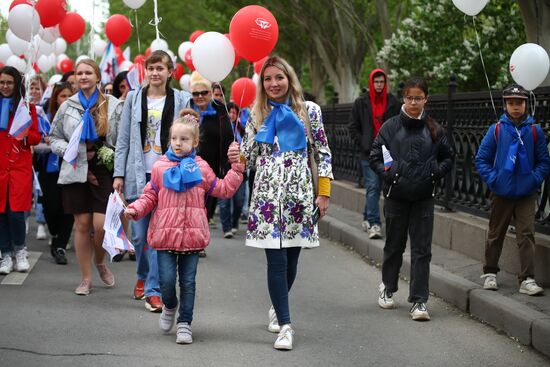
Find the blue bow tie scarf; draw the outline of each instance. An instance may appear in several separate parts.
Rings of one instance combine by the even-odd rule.
[[[529,161],[527,151],[522,136],[526,137],[532,134],[532,124],[525,124],[518,128],[510,120],[509,123],[502,123],[500,124],[504,131],[512,136],[514,140],[510,145],[508,149],[506,161],[503,169],[510,172],[516,172],[520,174],[526,174],[532,172],[532,167]]]
[[[163,175],[163,183],[164,187],[178,192],[184,192],[201,183],[203,180],[199,167],[195,160],[196,154],[195,150],[189,155],[185,157],[178,157],[170,147],[166,153],[166,157],[171,161],[180,163],[178,165],[166,170]]]
[[[217,112],[215,112],[217,111],[213,108],[212,103],[211,101],[208,105],[206,110],[204,111],[199,111],[201,110],[197,106],[193,104],[193,109],[200,114],[200,124],[202,124],[203,120],[204,117],[209,116],[215,116]]]
[[[81,142],[88,141],[97,141],[99,138],[97,134],[93,117],[90,110],[97,102],[99,97],[99,93],[97,88],[88,100],[82,91],[82,90],[79,91],[78,96],[80,102],[85,111],[82,117],[83,123],[83,127],[81,137]]]
[[[255,139],[257,142],[261,142],[273,145],[275,136],[277,136],[278,140],[279,148],[281,152],[292,151],[297,151],[305,149],[307,145],[305,132],[303,124],[295,113],[288,104],[277,103],[269,100],[269,105],[273,106],[272,110],[257,133]]]

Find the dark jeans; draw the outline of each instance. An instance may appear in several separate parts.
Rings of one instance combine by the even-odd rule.
[[[494,195],[491,196],[491,210],[489,222],[489,229],[485,249],[485,265],[483,269],[484,273],[498,273],[499,269],[498,264],[502,251],[504,239],[513,214],[515,215],[516,233],[516,239],[519,252],[521,269],[518,275],[518,279],[520,283],[528,277],[534,278],[534,266],[535,248],[534,229],[536,206],[536,193],[527,197],[516,199],[512,199],[501,197]]]
[[[12,211],[9,205],[9,196],[6,200],[6,207],[4,212],[0,214],[0,250],[3,257],[13,255],[18,251],[23,249],[25,246],[26,231],[25,218],[25,212],[16,212]]]
[[[434,199],[429,199],[417,201],[404,201],[385,198],[384,211],[386,222],[386,240],[384,248],[384,255],[382,269],[382,280],[387,290],[393,293],[397,291],[400,270],[407,240],[407,233],[410,237],[411,257],[410,285],[408,301],[413,303],[418,302],[427,302],[429,295],[429,281],[434,213]]]
[[[270,297],[278,319],[279,325],[291,324],[288,295],[290,290],[296,277],[298,260],[301,249],[300,247],[292,247],[283,249],[266,249],[268,290],[269,290]]]
[[[381,224],[380,215],[379,204],[381,188],[380,177],[370,168],[368,160],[361,160],[362,165],[364,181],[366,189],[366,198],[363,216],[363,220],[368,220],[369,226]]]
[[[63,208],[61,187],[57,183],[59,173],[47,173],[45,170],[39,173],[39,181],[43,192],[42,203],[44,209],[44,213],[49,232],[52,236],[52,249],[60,248],[66,249],[72,231],[74,220],[74,216],[70,214],[65,214]]]
[[[178,279],[180,290],[178,323],[183,322],[191,323],[193,318],[193,314],[195,298],[195,290],[196,284],[195,280],[199,256],[198,254],[178,255],[166,251],[158,250],[157,255],[162,300],[167,309],[174,309],[178,304],[178,300],[176,292],[176,276]]]
[[[219,200],[220,216],[220,220],[222,225],[222,229],[224,233],[231,231],[232,227],[238,229],[239,225],[239,221],[244,203],[245,190],[246,186],[246,182],[243,182],[233,197],[229,199]]]

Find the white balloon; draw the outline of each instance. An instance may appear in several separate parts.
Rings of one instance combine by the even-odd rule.
[[[49,55],[41,55],[38,59],[36,63],[41,72],[48,72],[54,65],[55,64],[51,62],[51,57],[50,59]]]
[[[56,26],[45,28],[41,27],[39,34],[41,38],[42,39],[46,42],[51,43],[49,44],[54,43],[57,38],[61,36],[60,35],[57,24]]]
[[[133,64],[133,63],[127,60],[125,60],[120,64],[119,68],[119,72],[126,71],[128,71]]]
[[[254,73],[252,79],[255,85],[258,86],[259,86],[260,77],[259,74]]]
[[[8,15],[8,21],[9,27],[16,36],[24,40],[29,41],[40,31],[40,16],[32,6],[25,4],[21,4],[12,8]]]
[[[6,66],[11,66],[17,69],[19,72],[24,73],[26,68],[26,62],[22,59],[15,55],[11,55],[6,62]]]
[[[206,32],[197,38],[194,43],[191,52],[193,64],[198,72],[204,77],[212,82],[219,82],[225,78],[229,74],[233,67],[235,56],[234,48],[229,39],[223,34],[216,32]]]
[[[533,43],[527,43],[518,47],[513,53],[510,59],[510,71],[513,78],[518,84],[528,90],[532,90],[539,86],[545,79],[550,69],[550,61],[549,56],[545,49],[538,45]]]
[[[139,8],[144,4],[146,0],[123,0],[124,4],[129,7],[133,9],[137,9]]]
[[[452,0],[454,5],[460,10],[466,14],[470,16],[475,16],[481,12],[490,0]]]
[[[58,55],[62,54],[66,51],[67,47],[67,45],[66,41],[62,38],[57,38],[55,42],[55,46],[54,47],[55,51],[54,51],[56,55]]]
[[[166,51],[166,52],[170,57],[173,63],[175,64],[176,62],[176,57],[174,53],[169,49],[167,50]]]
[[[62,77],[62,75],[60,74],[54,74],[53,77],[52,75],[48,81],[48,85],[54,85],[56,83],[61,81]]]
[[[96,57],[100,57],[103,56],[107,46],[107,42],[101,39],[97,39],[95,40],[94,41],[94,52]]]
[[[6,39],[9,46],[14,55],[23,55],[27,49],[30,43],[26,41],[21,39],[16,36],[9,30],[6,33]]]
[[[49,42],[44,41],[40,36],[35,36],[36,47],[38,54],[43,55],[48,55],[55,51],[55,45]]]
[[[76,66],[80,61],[87,59],[91,59],[91,57],[87,55],[80,55],[75,61],[74,65]]]
[[[181,60],[185,60],[185,55],[188,50],[193,46],[193,43],[189,41],[185,41],[181,43],[178,48],[178,54]]]
[[[4,64],[5,64],[8,59],[13,53],[8,44],[6,43],[0,45],[0,62]]]
[[[150,46],[151,52],[158,50],[166,51],[168,50],[168,46],[167,42],[163,39],[159,38],[158,40],[156,39],[153,41],[152,41]]]
[[[180,79],[179,81],[181,89],[186,91],[190,92],[190,83],[191,75],[189,74],[184,74]]]

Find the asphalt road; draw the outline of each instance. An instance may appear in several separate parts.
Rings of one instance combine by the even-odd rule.
[[[291,294],[291,310],[295,332],[294,351],[283,352],[272,349],[276,334],[267,332],[267,314],[270,304],[267,291],[265,257],[262,250],[245,248],[242,233],[232,240],[223,240],[219,229],[213,229],[213,239],[206,258],[201,260],[198,271],[195,316],[193,323],[194,343],[190,345],[175,344],[175,332],[164,334],[157,328],[158,316],[145,310],[144,302],[131,299],[135,276],[134,263],[128,260],[110,265],[116,277],[116,286],[112,289],[104,288],[95,273],[93,283],[93,291],[89,297],[75,296],[73,291],[79,281],[79,274],[73,251],[69,251],[69,266],[55,265],[48,252],[47,241],[34,241],[34,228],[30,228],[29,248],[39,260],[21,285],[2,284],[7,278],[0,276],[0,366],[72,366],[132,366],[316,366],[550,366],[550,360],[476,320],[433,296],[427,304],[433,321],[421,323],[410,320],[406,301],[408,284],[402,280],[396,298],[401,306],[395,310],[381,310],[377,304],[377,287],[380,282],[380,271],[353,252],[335,243],[323,240],[321,248],[302,251],[297,280]]]

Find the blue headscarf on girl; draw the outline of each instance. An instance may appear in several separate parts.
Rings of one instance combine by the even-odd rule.
[[[255,140],[259,142],[267,143],[273,145],[275,136],[277,136],[279,147],[281,152],[290,151],[297,151],[305,149],[307,147],[305,129],[303,124],[297,115],[290,107],[290,100],[286,103],[279,103],[269,100],[268,102],[273,108],[256,135]]]
[[[203,180],[198,164],[195,162],[196,152],[194,149],[188,156],[182,157],[178,157],[173,151],[171,147],[170,147],[165,155],[171,161],[180,163],[178,165],[166,170],[163,175],[163,183],[164,187],[178,192],[184,192],[201,183]]]

